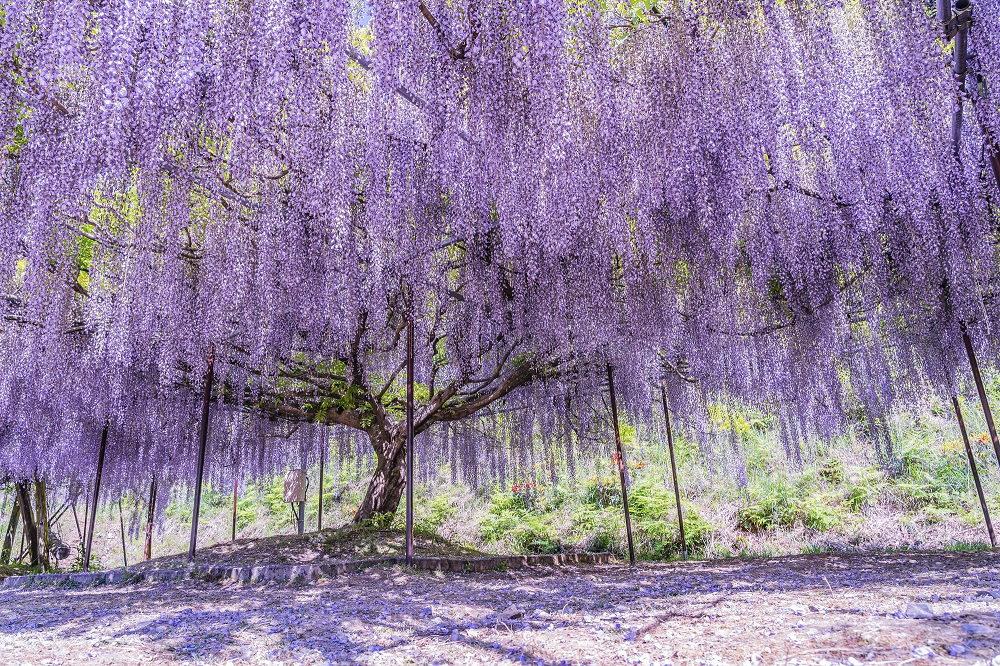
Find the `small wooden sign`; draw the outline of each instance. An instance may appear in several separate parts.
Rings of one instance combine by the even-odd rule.
[[[305,502],[307,484],[306,471],[303,469],[290,469],[286,474],[284,481],[284,487],[283,498],[286,503]]]

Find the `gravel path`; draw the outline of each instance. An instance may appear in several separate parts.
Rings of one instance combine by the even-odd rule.
[[[315,584],[253,587],[192,582],[159,586],[113,586],[89,588],[38,588],[0,592],[0,664],[270,663],[457,664],[818,664],[991,663],[1000,650],[1000,557],[991,553],[898,553],[800,556],[768,559],[569,568],[466,574],[378,569]]]

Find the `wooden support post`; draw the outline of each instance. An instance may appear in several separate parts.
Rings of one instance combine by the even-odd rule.
[[[620,478],[629,554],[630,565],[635,565],[635,557],[633,537],[628,500],[627,487],[627,468],[621,440],[616,398],[613,381],[613,370],[610,363],[606,365],[613,425],[614,429],[616,448],[615,460],[617,462]]]
[[[211,395],[214,376],[214,346],[210,345],[208,354],[206,371],[203,391],[202,412],[199,433],[199,453],[196,476],[193,513],[188,557],[191,562],[195,559],[202,483],[203,479],[208,434],[209,430],[209,412]]]
[[[99,450],[96,474],[91,503],[92,507],[89,514],[89,522],[87,523],[83,569],[88,572],[90,563],[93,534],[99,496],[100,483],[105,459],[106,448],[108,436],[108,424],[106,423],[103,429],[101,441]],[[87,519],[85,516],[85,523]]]
[[[414,448],[413,444],[414,434],[414,332],[412,317],[407,328],[406,388],[406,519],[405,523],[406,545],[406,567],[412,567],[414,554],[413,531],[414,508],[413,504],[414,468]]]
[[[996,549],[996,540],[988,508],[982,487],[975,460],[957,396],[953,396],[952,399],[954,408],[964,443],[980,503],[992,547]]]
[[[155,509],[157,493],[157,483],[155,475],[151,481],[150,488],[150,492],[147,510],[147,520],[145,534],[144,550],[143,555],[144,561],[150,561],[152,553],[152,542],[153,528],[155,516]]]
[[[685,535],[684,531],[682,510],[678,479],[676,468],[675,458],[669,414],[665,392],[665,388],[661,386],[661,398],[665,421],[672,476],[675,494],[675,500],[677,509],[679,529],[679,534],[681,542],[683,559],[686,560],[687,554]]]

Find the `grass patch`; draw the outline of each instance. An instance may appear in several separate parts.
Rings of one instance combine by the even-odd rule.
[[[981,542],[966,542],[962,541],[949,544],[944,547],[944,551],[958,552],[992,551],[992,547],[989,543]]]

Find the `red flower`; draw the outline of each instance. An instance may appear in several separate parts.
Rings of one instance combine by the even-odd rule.
[[[520,486],[518,485],[513,485],[512,488],[512,492],[514,493],[518,493],[520,490]]]

